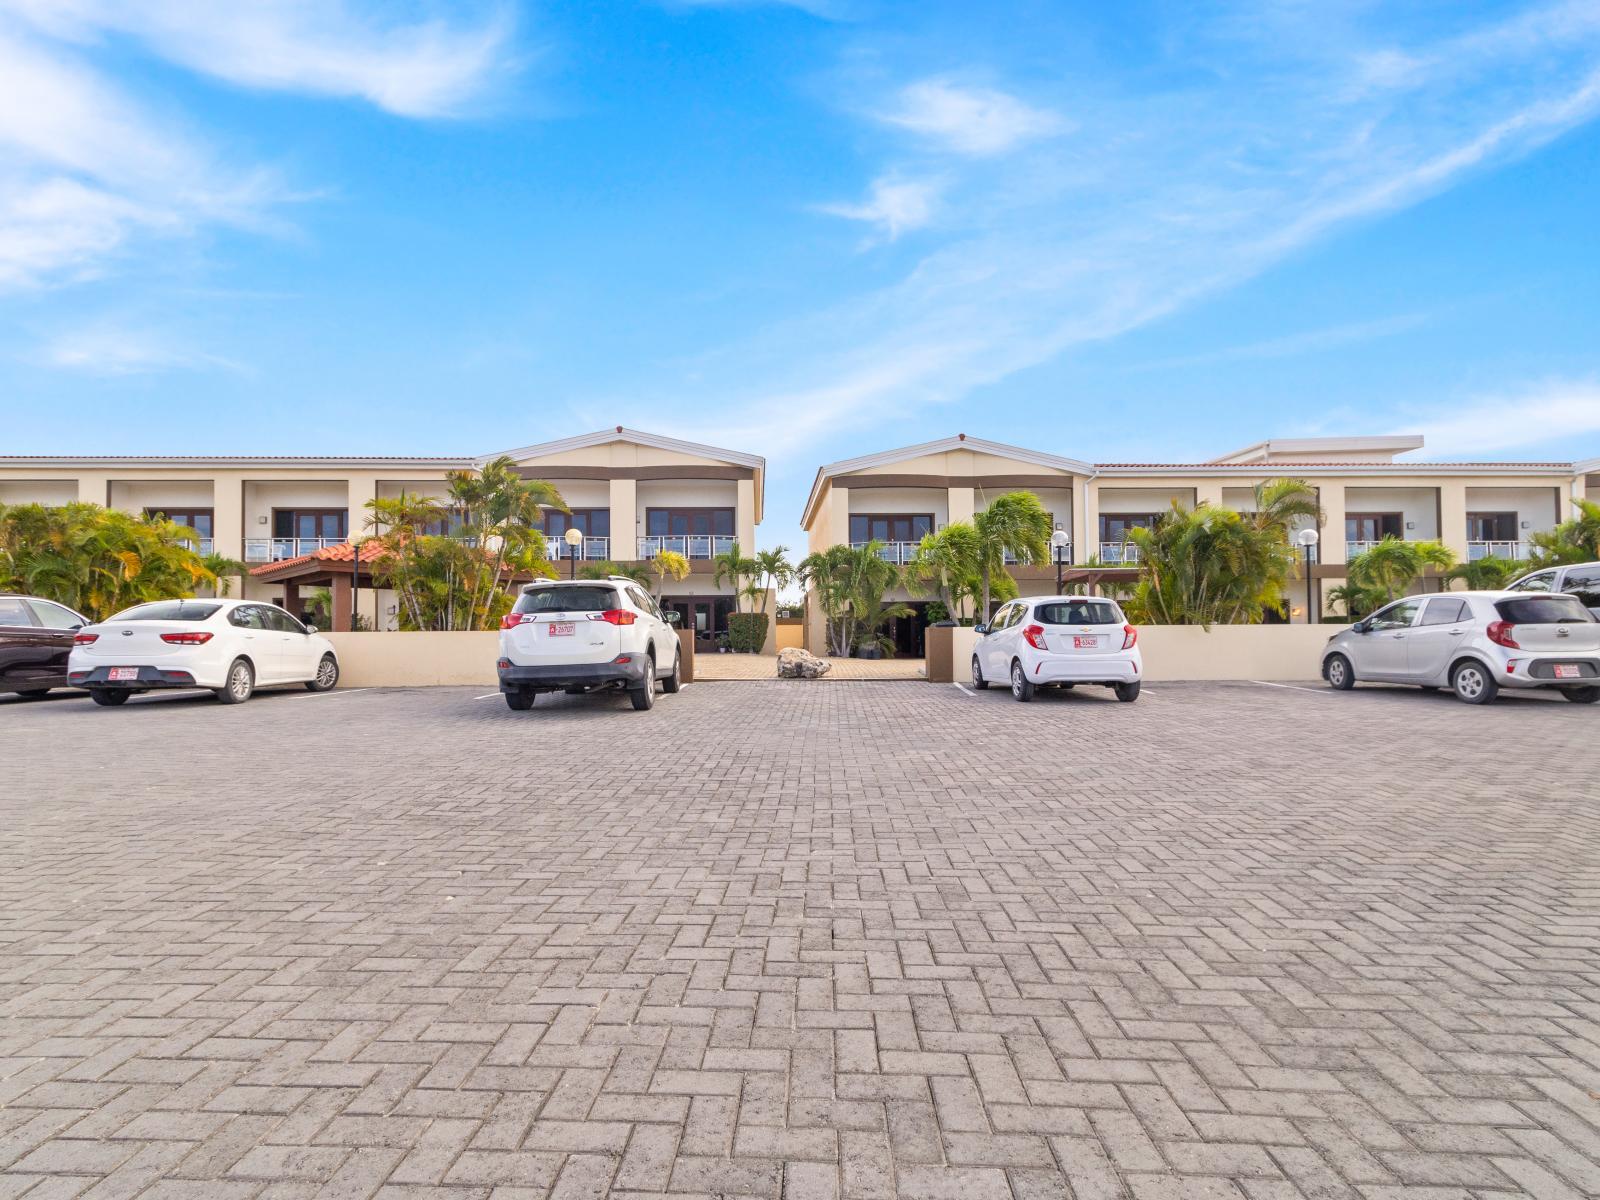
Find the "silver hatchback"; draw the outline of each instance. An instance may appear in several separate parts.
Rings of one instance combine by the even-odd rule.
[[[1322,657],[1322,675],[1331,686],[1344,691],[1360,681],[1412,684],[1428,688],[1449,687],[1460,700],[1477,705],[1492,702],[1502,688],[1555,688],[1577,704],[1600,701],[1600,622],[1574,595],[1487,591],[1406,596],[1329,638]]]

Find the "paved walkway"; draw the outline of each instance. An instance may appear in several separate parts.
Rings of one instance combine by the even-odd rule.
[[[0,707],[0,1197],[250,1200],[701,1196],[1132,1200],[1570,1200],[1600,1194],[1600,816],[1593,708],[1521,698],[1480,710],[1417,692],[1161,684],[1132,706],[1083,691],[1019,703],[942,686],[777,687],[736,682],[692,687],[638,714],[623,699],[546,697],[520,715],[477,689],[271,694],[230,709],[207,698],[145,697],[112,711],[76,699]]]
[[[777,680],[777,656],[745,654],[701,654],[696,656],[695,664],[696,678],[705,681],[748,680]],[[852,658],[830,658],[833,668],[822,681],[903,680],[923,680],[923,659],[897,659],[867,660]]]

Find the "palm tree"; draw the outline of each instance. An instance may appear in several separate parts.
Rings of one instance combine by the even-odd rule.
[[[1316,525],[1322,524],[1323,514],[1315,488],[1304,480],[1289,478],[1278,478],[1255,485],[1253,492],[1254,509],[1246,516],[1256,529],[1280,534],[1286,543],[1291,540],[1293,527],[1300,522],[1308,519]]]
[[[631,579],[642,586],[649,588],[652,574],[646,564],[640,563],[623,564],[610,560],[590,561],[577,570],[577,577],[588,580],[601,580],[615,575]]]
[[[1295,560],[1294,551],[1278,529],[1266,527],[1233,510],[1202,504],[1189,511],[1175,504],[1152,528],[1129,529],[1128,538],[1139,550],[1140,577],[1127,606],[1138,619],[1160,624],[1259,623],[1266,610],[1280,608]]]
[[[1515,561],[1494,556],[1487,556],[1482,558],[1458,564],[1445,573],[1447,579],[1464,581],[1467,590],[1499,590],[1521,570],[1521,564]]]
[[[217,596],[223,597],[229,596],[231,589],[230,579],[241,578],[250,571],[248,565],[225,555],[213,552],[201,556],[202,561],[208,571],[216,578],[215,591]]]
[[[987,620],[991,597],[991,577],[997,574],[1006,574],[1005,557],[1008,553],[1022,563],[1043,562],[1048,558],[1048,547],[1052,529],[1050,515],[1034,493],[1019,491],[998,496],[972,519],[978,542],[978,567],[981,597],[980,619]]]
[[[977,531],[971,523],[963,521],[950,523],[942,530],[924,535],[906,566],[906,576],[920,592],[932,592],[937,596],[951,619],[957,619],[961,608],[976,593],[980,551]]]
[[[753,559],[756,569],[755,573],[761,581],[760,596],[760,613],[766,614],[770,596],[793,582],[796,570],[787,558],[788,548],[780,545],[771,549],[758,551]]]
[[[1347,576],[1349,581],[1383,591],[1387,602],[1405,593],[1430,566],[1447,572],[1457,564],[1455,554],[1439,541],[1410,541],[1397,538],[1390,535],[1351,559],[1347,565]]]
[[[737,610],[742,612],[744,602],[751,594],[748,581],[758,570],[756,560],[744,556],[738,542],[734,541],[728,550],[713,557],[714,581],[718,587],[725,582],[731,584],[734,590]]]
[[[1348,582],[1328,590],[1327,599],[1330,605],[1341,605],[1351,621],[1359,620],[1386,602],[1385,595],[1381,590],[1355,583]]]
[[[900,570],[881,556],[885,545],[878,540],[859,547],[839,543],[808,556],[798,565],[799,578],[813,589],[824,616],[826,637],[835,655],[848,657],[860,633],[875,634],[878,626],[891,615],[882,606],[884,594],[900,582]],[[875,627],[864,624],[877,620]]]
[[[656,576],[652,591],[658,602],[661,598],[666,580],[680,581],[691,573],[691,565],[685,556],[672,551],[660,550],[649,563],[650,570]]]
[[[1532,550],[1530,557],[1531,565],[1536,568],[1586,562],[1600,559],[1600,503],[1574,498],[1575,515],[1552,530],[1531,534],[1529,540]]]

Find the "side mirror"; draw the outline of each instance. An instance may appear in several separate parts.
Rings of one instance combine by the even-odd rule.
[[[677,626],[681,624],[682,620],[682,613],[676,610],[669,610],[664,613],[664,618],[670,625]]]
[[[1364,618],[1354,623],[1351,628],[1351,632],[1362,634],[1369,632],[1371,628],[1369,620]]]
[[[980,623],[975,625],[973,628],[975,633],[979,635],[986,635],[989,631],[989,625]]]
[[[319,632],[318,627],[311,625],[306,627],[308,635],[314,635]]]

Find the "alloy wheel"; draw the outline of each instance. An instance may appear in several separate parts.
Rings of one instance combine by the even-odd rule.
[[[324,658],[319,664],[316,678],[318,686],[325,690],[333,687],[337,680],[338,670],[334,660],[330,658]]]

